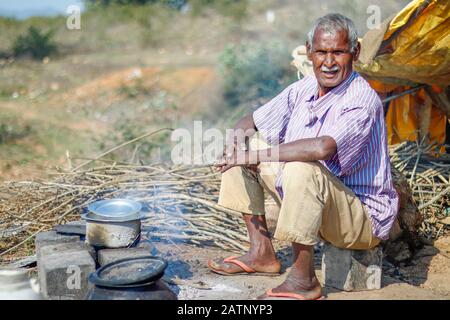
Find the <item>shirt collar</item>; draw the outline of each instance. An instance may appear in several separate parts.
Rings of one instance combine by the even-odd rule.
[[[317,80],[313,87],[313,95],[308,95],[306,100],[309,111],[309,117],[307,121],[306,126],[313,126],[320,119],[324,116],[338,96],[344,93],[350,84],[358,75],[356,72],[352,72],[352,74],[340,84],[336,87],[331,90],[326,94],[319,98],[318,95],[319,90]]]
[[[316,81],[313,87],[312,94],[306,96],[306,102],[308,102],[308,106],[311,112],[315,113],[317,115],[322,114],[331,106],[331,102],[335,100],[335,98],[345,92],[348,87],[354,79],[358,76],[357,72],[353,71],[342,83],[335,87],[322,97],[318,97],[319,90],[317,80]]]

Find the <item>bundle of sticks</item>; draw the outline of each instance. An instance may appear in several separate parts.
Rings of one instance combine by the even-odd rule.
[[[390,155],[393,171],[399,172],[406,179],[412,194],[412,198],[417,206],[421,216],[421,224],[419,230],[424,237],[431,240],[436,239],[445,234],[450,228],[450,159],[449,155],[442,152],[444,147],[433,145],[425,145],[422,143],[405,142],[390,147]],[[394,180],[399,178],[394,176]]]

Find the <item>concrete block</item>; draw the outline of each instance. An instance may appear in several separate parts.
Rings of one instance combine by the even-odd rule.
[[[86,235],[86,226],[85,224],[77,223],[68,223],[61,225],[57,225],[53,227],[53,230],[60,234],[67,235],[77,235],[81,237],[85,237]]]
[[[86,242],[78,241],[79,242],[62,243],[44,246],[39,249],[39,253],[45,257],[53,254],[57,254],[65,252],[70,252],[84,250],[88,251],[92,258],[96,261],[97,255],[96,250]],[[38,258],[38,264],[40,259],[41,261],[42,258]]]
[[[348,250],[335,247],[326,242],[323,247],[322,266],[322,273],[324,285],[346,291],[376,290],[381,288],[382,268],[382,262],[383,254],[381,248],[377,247],[369,250]]]
[[[40,254],[38,260],[38,275],[42,295],[47,299],[62,299],[60,300],[84,299],[92,286],[88,282],[88,275],[96,270],[96,263],[92,256],[93,252],[92,248],[86,244],[81,242],[64,243],[53,245],[49,245],[40,248]]]
[[[98,262],[100,267],[118,260],[130,258],[140,257],[147,256],[151,255],[148,249],[144,248],[122,248],[118,249],[103,249],[98,251]]]
[[[82,220],[77,220],[79,221],[72,221],[65,223],[68,225],[84,226],[86,226],[86,221]]]
[[[78,242],[80,241],[80,237],[76,235],[65,235],[59,234],[55,231],[49,231],[45,232],[42,232],[37,234],[35,238],[35,247],[38,260],[41,248],[50,245],[54,245],[64,243],[71,243]]]

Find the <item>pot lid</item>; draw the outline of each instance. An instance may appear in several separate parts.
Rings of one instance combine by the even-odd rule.
[[[140,212],[142,207],[141,203],[132,200],[126,199],[109,199],[97,201],[88,205],[88,211],[90,212],[82,217],[87,220],[100,221],[114,221],[119,222],[135,220],[142,219],[143,215]]]
[[[103,217],[92,213],[87,213],[89,214],[82,214],[80,215],[82,219],[87,221],[102,222],[112,222],[110,223],[126,222],[136,220],[140,220],[146,217],[145,216],[145,215],[141,213],[137,213],[129,216],[120,217],[116,218]]]
[[[140,257],[124,259],[113,262],[102,267],[89,275],[89,281],[96,285],[108,287],[130,286],[139,286],[142,284],[148,284],[153,282],[162,277],[167,266],[167,262],[160,258],[152,256],[146,256],[144,257]]]
[[[88,206],[88,210],[93,213],[100,216],[113,218],[122,217],[134,214],[140,212],[143,206],[138,202],[132,200],[126,199],[108,199],[106,200],[102,200],[92,203]]]

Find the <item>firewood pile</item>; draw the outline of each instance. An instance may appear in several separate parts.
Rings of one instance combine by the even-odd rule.
[[[246,231],[238,212],[221,207],[217,203],[220,184],[220,175],[209,166],[177,166],[165,164],[142,165],[114,162],[98,157],[70,171],[55,172],[52,179],[44,180],[6,182],[0,185],[0,265],[33,254],[34,236],[41,231],[50,230],[56,225],[80,219],[80,215],[89,203],[100,199],[119,198],[129,198],[139,201],[143,204],[146,217],[143,221],[149,236],[175,242],[182,241],[198,245],[213,245],[230,251],[243,252],[248,245]],[[391,147],[392,166],[397,189],[401,195],[400,228],[411,234],[420,234],[422,238],[433,240],[445,234],[449,229],[450,184],[450,163],[429,155],[435,149],[431,147],[422,147],[414,143],[404,143]]]
[[[450,157],[446,154],[439,153],[440,147],[431,145],[425,146],[410,142],[405,142],[390,148],[390,153],[393,177],[396,189],[400,196],[400,205],[399,220],[402,228],[412,232],[418,231],[423,238],[430,240],[436,239],[443,235],[449,230],[450,224]]]

